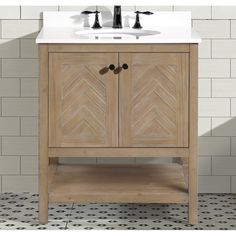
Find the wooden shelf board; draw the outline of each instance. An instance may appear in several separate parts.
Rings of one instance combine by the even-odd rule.
[[[55,172],[50,174],[49,189],[49,200],[52,202],[111,202],[142,203],[188,203],[188,194],[184,179],[183,170],[182,165],[172,163],[170,164],[146,165],[130,164],[132,165],[59,165],[55,168],[52,168]]]

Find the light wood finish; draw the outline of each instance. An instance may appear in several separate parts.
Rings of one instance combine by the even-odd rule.
[[[188,195],[180,165],[172,164],[150,165],[133,165],[59,165],[51,183],[49,195],[50,201],[57,202],[109,202],[148,203],[188,203]]]
[[[39,45],[40,67],[39,91],[39,151],[39,221],[43,224],[47,223],[48,219],[48,166],[49,162],[48,155],[48,49],[47,45]]]
[[[49,105],[50,110],[49,115],[49,143],[50,147],[114,147],[118,146],[118,76],[109,70],[104,74],[100,74],[101,69],[105,68],[111,64],[118,65],[118,55],[113,53],[50,53],[49,60],[50,65],[49,74],[50,79],[49,86],[49,92],[50,96]]]
[[[48,217],[48,202],[133,202],[188,203],[189,209],[189,223],[193,224],[197,223],[197,69],[197,44],[102,44],[51,44],[47,45],[41,44],[39,48],[40,62],[40,70],[39,93],[40,97],[39,112],[40,116],[39,123],[39,217],[40,223],[47,223]],[[182,165],[171,164],[145,166],[141,165],[105,166],[94,165],[90,166],[70,166],[58,165],[57,157],[158,157],[181,157]],[[116,65],[129,64],[129,70],[122,70],[117,76],[111,70],[102,75],[97,73],[99,68],[112,64]],[[81,121],[81,116],[88,122],[77,132],[76,124]],[[94,116],[92,120],[87,118],[82,107],[86,107]],[[68,117],[70,125],[66,128],[62,126],[60,122]],[[90,128],[94,123],[98,125],[93,129],[93,135],[89,135],[87,124]],[[150,104],[155,108],[153,113],[146,110]],[[137,129],[129,129],[136,126],[134,121],[141,122]],[[160,127],[167,124],[167,133],[163,132],[166,127]],[[79,111],[78,117],[72,115]],[[134,139],[136,131],[138,139]],[[104,127],[103,132],[98,126]],[[67,108],[72,110],[67,114]],[[140,108],[140,113],[134,110]],[[149,122],[150,129],[145,122]],[[155,117],[158,122],[154,123]],[[81,81],[83,85],[78,85]],[[104,113],[106,117],[104,123]],[[160,112],[165,114],[163,117]]]
[[[49,157],[125,157],[159,157],[157,156],[166,157],[181,156],[185,157],[189,157],[189,149],[187,148],[49,148],[49,154],[48,152]]]
[[[58,157],[53,158],[49,159],[49,179],[48,177],[49,183],[49,187],[51,183],[50,181],[52,181],[53,177],[54,174],[56,173],[58,165]]]
[[[197,169],[198,165],[197,161],[198,151],[198,141],[197,143],[198,135],[198,101],[197,103],[198,95],[198,45],[193,43],[190,47],[190,89],[189,87],[190,93],[189,92],[190,100],[190,109],[189,118],[190,116],[189,123],[189,141],[190,145],[189,149],[190,153],[189,158],[189,179],[188,183],[189,189],[189,224],[196,224],[198,221],[198,207],[197,174]]]
[[[127,63],[130,69],[124,70],[120,73],[119,88],[119,147],[188,147],[188,53],[120,53],[120,64]]]
[[[189,158],[189,154],[187,157],[181,156],[181,159],[180,164],[182,165],[183,169],[183,171],[185,179],[186,186],[188,187],[189,175],[189,169],[188,171],[189,164],[188,166]]]
[[[152,52],[150,53],[157,52],[181,52],[181,53],[185,52],[189,53],[189,44],[50,44],[49,47],[49,52],[86,52],[84,53],[93,52],[100,52],[105,53],[110,52],[114,52],[118,53],[123,52],[135,52],[133,53],[140,52]]]

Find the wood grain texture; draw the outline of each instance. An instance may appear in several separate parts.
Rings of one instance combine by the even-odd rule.
[[[40,223],[44,224],[48,222],[48,167],[49,163],[48,154],[48,49],[47,45],[39,45],[40,68],[39,91],[39,219]]]
[[[120,53],[120,64],[127,63],[130,69],[120,72],[119,89],[119,147],[188,147],[188,57],[188,53]]]
[[[109,70],[104,74],[100,74],[101,69],[106,67],[110,64],[118,65],[118,55],[113,53],[51,53],[49,58],[50,60],[50,97],[49,104],[50,108],[49,125],[49,138],[51,147],[114,147],[118,145],[118,76]]]
[[[189,177],[188,185],[189,187],[189,224],[196,224],[198,221],[198,201],[197,178],[197,172],[198,164],[197,160],[198,154],[198,101],[198,45],[193,43],[190,47],[190,96],[190,110],[189,117],[190,115],[189,126],[189,141],[190,145],[189,150],[190,150],[188,171]]]
[[[49,52],[83,52],[87,53],[90,52],[103,52],[101,53],[114,52],[118,53],[125,52],[130,52],[128,53],[135,52],[133,53],[140,52],[151,52],[149,53],[156,52],[181,52],[181,53],[185,52],[189,53],[189,44],[50,44],[49,47]]]
[[[48,152],[49,157],[119,157],[123,158],[128,157],[159,157],[157,156],[166,157],[189,157],[189,149],[187,148],[49,148],[49,154]]]
[[[185,186],[184,179],[181,166],[174,164],[146,165],[134,165],[59,165],[56,172],[53,176],[51,181],[49,199],[53,202],[105,202],[146,203],[186,203],[188,200],[187,190]]]

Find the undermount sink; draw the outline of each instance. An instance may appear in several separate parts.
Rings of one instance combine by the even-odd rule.
[[[108,37],[114,36],[112,37],[126,35],[138,37],[143,36],[150,36],[160,34],[160,32],[159,31],[151,30],[145,30],[127,29],[94,29],[90,30],[84,30],[76,31],[75,33],[76,35],[85,36],[98,36],[96,37],[103,36],[110,36]]]

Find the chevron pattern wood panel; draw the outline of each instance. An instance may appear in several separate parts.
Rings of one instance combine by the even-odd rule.
[[[129,66],[129,70],[125,70],[120,73],[120,92],[119,96],[120,102],[120,135],[119,140],[120,146],[127,147],[187,147],[188,145],[188,57],[188,53],[129,53],[123,53],[120,57],[121,64],[126,62]]]
[[[114,147],[118,145],[118,77],[108,70],[105,74],[100,74],[101,69],[106,67],[111,63],[118,64],[118,55],[111,53],[55,53],[50,55],[51,68],[49,81],[50,95],[50,118],[49,125],[50,133],[49,138],[51,147]]]

